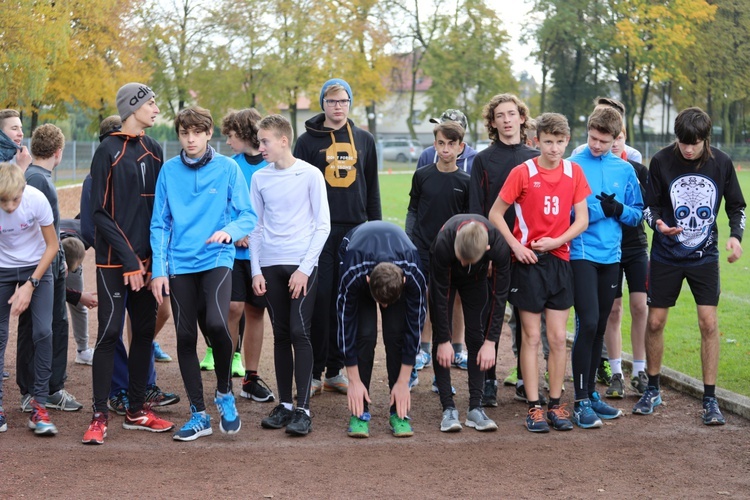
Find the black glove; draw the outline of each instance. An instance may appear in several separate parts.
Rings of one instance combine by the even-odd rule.
[[[623,212],[623,204],[615,200],[615,193],[609,194],[602,192],[595,197],[600,200],[603,213],[607,217],[620,216]]]

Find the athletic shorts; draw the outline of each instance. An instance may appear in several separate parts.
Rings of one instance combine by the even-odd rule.
[[[250,260],[235,259],[232,274],[232,282],[231,301],[236,302],[244,302],[260,309],[266,308],[267,304],[265,297],[255,295],[252,288],[252,281],[251,264]]]
[[[646,285],[649,261],[647,251],[644,247],[640,249],[624,250],[621,257],[619,281],[616,298],[621,298],[623,295],[623,276],[627,281],[629,289],[629,293],[635,293],[637,292],[646,293]]]
[[[697,305],[718,306],[720,291],[719,266],[718,261],[690,267],[679,267],[651,260],[648,278],[648,303],[649,307],[666,308],[674,306],[680,294],[683,280],[687,281]]]
[[[521,310],[536,313],[542,313],[545,309],[560,310],[566,310],[572,308],[574,301],[574,286],[572,270],[570,263],[548,253],[538,254],[538,262],[534,264],[524,264],[513,262],[511,273],[511,283],[508,301]]]

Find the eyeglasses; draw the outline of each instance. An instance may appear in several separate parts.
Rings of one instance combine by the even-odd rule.
[[[344,107],[348,107],[352,100],[348,99],[337,100],[329,99],[324,99],[324,103],[329,107],[338,107],[336,106]]]

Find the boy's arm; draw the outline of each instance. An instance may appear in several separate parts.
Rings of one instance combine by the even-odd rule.
[[[43,254],[39,262],[30,277],[39,281],[50,266],[58,251],[59,247],[59,241],[53,223],[46,226],[41,226],[41,232],[46,246]],[[11,306],[11,316],[18,316],[28,308],[35,289],[29,280],[20,285],[8,301]],[[51,211],[51,208],[46,209]]]
[[[152,279],[168,276],[168,264],[167,260],[168,248],[171,235],[172,223],[172,218],[166,190],[165,176],[161,176],[157,179],[154,205],[151,222],[150,231],[150,242],[152,250]]]
[[[624,196],[623,207],[623,213],[617,218],[620,222],[626,225],[635,227],[640,223],[643,217],[643,200],[640,187],[639,182],[634,170],[630,167],[628,173]]]
[[[724,189],[725,210],[729,219],[730,237],[735,238],[741,243],[743,237],[746,219],[745,215],[746,203],[733,165],[730,160],[727,168],[728,174],[726,178]]]
[[[413,233],[415,224],[417,223],[417,217],[420,195],[420,186],[417,177],[417,171],[415,171],[412,178],[411,189],[409,194],[410,198],[406,216],[405,227],[405,231],[410,240],[414,241]]]
[[[358,365],[358,352],[356,346],[356,342],[358,330],[358,298],[363,286],[368,286],[365,274],[358,275],[356,269],[352,266],[351,255],[346,255],[341,265],[342,272],[338,288],[338,294],[336,299],[337,323],[337,345],[344,358],[344,365],[349,367]]]
[[[310,176],[309,194],[313,215],[315,219],[315,229],[308,248],[303,260],[298,269],[307,276],[309,277],[314,269],[317,265],[320,254],[330,233],[331,226],[330,221],[330,214],[324,177],[319,170],[315,169]]]
[[[229,201],[232,211],[236,215],[230,223],[225,226],[222,230],[230,235],[232,242],[238,241],[253,231],[257,223],[257,215],[254,210],[250,200],[250,195],[246,180],[239,167],[234,160],[230,160],[234,168],[230,168],[230,197]]]
[[[255,227],[249,236],[251,264],[251,273],[253,277],[262,274],[259,261],[263,232],[263,219],[264,205],[263,200],[256,182],[256,174],[251,178],[250,193],[251,203],[256,213],[257,219]]]
[[[378,165],[376,146],[373,137],[368,133],[369,137],[365,160],[363,164],[365,178],[367,189],[366,212],[369,221],[378,220],[382,220],[382,210],[379,186]]]
[[[81,194],[80,207],[81,235],[89,248],[94,245],[95,230],[92,216],[91,199],[92,179],[90,174],[86,176],[83,182]]]
[[[406,260],[408,262],[404,270],[406,278],[405,288],[404,292],[406,295],[406,310],[408,330],[407,337],[404,342],[402,350],[402,364],[413,366],[416,360],[416,356],[419,350],[421,334],[426,317],[426,283],[425,278],[418,266],[419,258],[417,250],[413,250]]]
[[[663,194],[665,191],[661,174],[661,166],[657,158],[652,158],[649,167],[649,171],[648,182],[646,186],[646,197],[645,202],[646,206],[644,212],[644,219],[651,229],[656,231],[657,221],[662,220]],[[671,204],[666,205],[671,207]]]
[[[474,160],[472,170],[470,176],[469,203],[469,213],[479,214],[484,216],[484,205],[485,199],[483,181],[484,183],[484,167],[482,157],[477,156]]]
[[[124,275],[140,273],[142,268],[139,256],[134,252],[125,235],[111,215],[105,208],[109,197],[113,196],[112,187],[108,185],[108,180],[111,173],[111,160],[108,153],[100,146],[95,153],[91,166],[92,184],[91,192],[92,216],[96,234],[101,236],[111,247],[122,263]],[[123,186],[123,190],[131,188]]]

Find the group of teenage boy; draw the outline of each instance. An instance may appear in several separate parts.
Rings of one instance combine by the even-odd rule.
[[[595,385],[607,328],[608,355],[615,372],[605,396],[624,397],[616,295],[622,295],[623,269],[632,297],[649,301],[641,335],[633,335],[633,387],[641,397],[632,413],[649,415],[661,402],[659,383],[665,320],[687,278],[698,308],[704,376],[703,423],[724,424],[715,394],[718,353],[717,307],[719,291],[716,216],[723,198],[730,219],[729,262],[740,258],[745,204],[730,158],[710,145],[711,119],[699,108],[684,109],[675,119],[675,143],[654,155],[650,169],[627,159],[622,104],[601,98],[587,120],[588,143],[564,160],[571,132],[564,116],[548,112],[531,121],[527,106],[514,95],[498,94],[483,109],[491,146],[478,153],[465,144],[466,117],[451,109],[435,120],[434,141],[413,177],[405,230],[382,220],[375,140],[348,118],[354,94],[346,81],[332,78],[320,90],[321,113],[304,123],[306,130],[295,143],[290,122],[278,114],[263,118],[254,110],[230,111],[220,127],[235,155],[231,159],[216,152],[210,144],[215,124],[209,111],[195,106],[179,111],[173,124],[183,150],[165,163],[160,145],[144,133],[160,114],[154,92],[144,84],[128,83],[117,91],[118,126],[104,130],[93,160],[80,219],[91,221],[96,259],[99,329],[92,360],[93,416],[82,443],[102,445],[107,434],[116,351],[127,312],[131,335],[122,412],[126,429],[173,433],[173,439],[187,442],[212,433],[197,352],[199,329],[210,347],[216,385],[214,400],[222,433],[235,434],[242,428],[232,386],[233,360],[241,343],[247,367],[240,394],[260,402],[277,399],[258,374],[265,308],[273,325],[273,353],[279,402],[260,425],[301,437],[312,430],[310,398],[324,390],[346,393],[351,416],[346,433],[353,437],[369,437],[369,394],[376,342],[379,305],[390,393],[389,425],[395,437],[411,436],[411,392],[419,370],[434,363],[434,388],[442,403],[441,432],[462,429],[451,383],[450,366],[466,367],[470,402],[463,425],[482,431],[498,429],[483,408],[497,405],[496,361],[502,324],[512,317],[519,384],[515,393],[528,403],[525,425],[530,432],[598,427],[623,413],[600,398]],[[55,379],[55,282],[65,277],[58,240],[56,195],[49,174],[60,161],[63,144],[35,131],[30,156],[4,119],[0,151],[17,162],[0,164],[0,367],[8,338],[8,316],[31,311],[24,342],[33,343],[32,356],[18,366],[30,374],[27,388],[30,426],[38,435],[58,432],[45,408],[64,406],[69,396]],[[153,405],[177,403],[178,396],[153,389],[153,353],[158,314],[170,304],[177,336],[177,356],[191,414],[180,429],[151,410]],[[571,413],[562,401],[566,364],[566,327],[570,308],[575,307],[576,329],[572,352],[574,403]],[[539,344],[544,342],[549,398],[540,389]],[[30,181],[31,157],[47,175],[40,193]],[[655,230],[649,265],[642,219]],[[7,429],[0,386],[0,432]],[[9,122],[20,129],[19,116]]]

